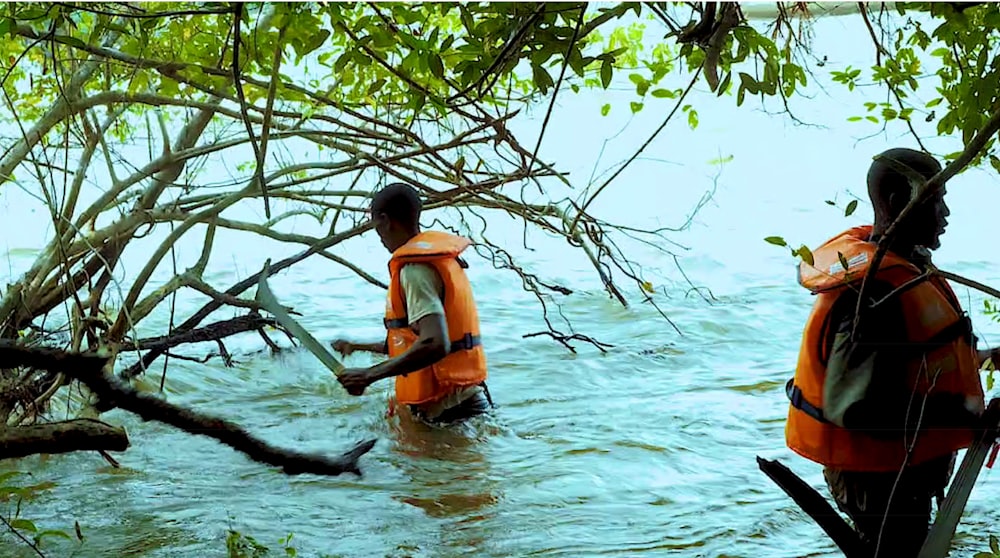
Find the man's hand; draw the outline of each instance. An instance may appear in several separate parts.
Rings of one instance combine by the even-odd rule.
[[[337,379],[350,395],[357,396],[361,396],[369,385],[376,380],[370,373],[368,369],[347,368],[341,372]]]
[[[337,339],[331,343],[333,349],[339,352],[346,357],[353,353],[356,348],[355,344],[349,341],[341,339]]]

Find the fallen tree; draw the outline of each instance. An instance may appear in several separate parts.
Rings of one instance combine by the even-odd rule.
[[[234,423],[179,407],[154,396],[140,393],[105,373],[110,361],[110,353],[71,353],[57,349],[27,347],[0,339],[0,361],[7,366],[19,366],[59,373],[85,384],[97,397],[96,408],[103,413],[116,407],[134,413],[147,421],[152,420],[173,426],[192,434],[211,437],[264,464],[280,467],[287,474],[302,474],[337,475],[348,472],[360,475],[357,460],[374,446],[376,440],[366,440],[334,459],[276,448],[253,437]],[[129,445],[124,429],[112,427],[96,420],[79,419],[74,421],[4,429],[0,433],[0,459],[25,456],[37,453],[61,453],[80,450],[124,451]]]

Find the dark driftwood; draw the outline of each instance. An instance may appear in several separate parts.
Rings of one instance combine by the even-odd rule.
[[[124,428],[113,426],[98,420],[82,418],[73,420],[0,429],[0,459],[18,458],[38,454],[54,454],[94,450],[124,452],[131,444]]]
[[[814,489],[789,469],[777,461],[763,459],[758,456],[757,461],[760,469],[800,506],[799,507],[815,521],[843,552],[846,558],[860,558],[863,547],[859,536],[824,498]]]
[[[251,313],[246,315],[218,322],[202,327],[169,335],[142,339],[134,343],[129,349],[156,351],[166,351],[174,347],[184,344],[215,341],[241,333],[259,330],[267,326],[276,326],[277,322],[272,318],[267,318],[258,314]]]
[[[131,387],[107,376],[103,371],[107,358],[89,353],[71,353],[51,348],[23,347],[10,340],[0,340],[0,368],[25,366],[61,372],[83,383],[99,397],[99,410],[109,410],[116,407],[135,413],[145,420],[153,420],[174,426],[191,434],[211,437],[259,462],[279,467],[287,474],[299,474],[338,475],[348,472],[360,475],[358,459],[372,448],[377,440],[372,439],[360,443],[336,458],[303,453],[277,448],[255,438],[234,423],[178,407],[156,397],[139,393]]]

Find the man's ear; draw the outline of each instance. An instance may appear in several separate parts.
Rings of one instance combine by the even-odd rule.
[[[909,202],[909,198],[907,196],[903,196],[900,192],[890,192],[888,198],[888,203],[891,215],[898,216]]]

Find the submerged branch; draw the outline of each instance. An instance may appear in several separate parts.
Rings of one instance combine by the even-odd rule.
[[[359,443],[339,457],[331,458],[277,448],[255,438],[235,423],[179,407],[159,398],[140,393],[105,374],[104,370],[111,358],[93,353],[71,353],[55,349],[28,347],[6,340],[0,340],[0,361],[7,366],[23,366],[61,372],[85,384],[99,399],[99,410],[104,411],[117,408],[132,412],[147,421],[151,420],[168,424],[192,434],[210,437],[246,455],[252,460],[269,465],[280,467],[285,474],[300,474],[339,475],[347,472],[361,475],[357,460],[375,445],[374,439]]]
[[[185,332],[143,339],[122,345],[125,350],[165,351],[184,344],[216,341],[242,333],[255,331],[268,327],[278,327],[277,322],[272,318],[265,317],[255,313],[217,322]]]

